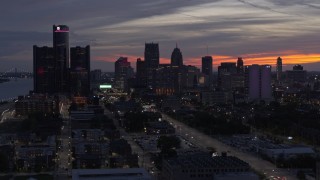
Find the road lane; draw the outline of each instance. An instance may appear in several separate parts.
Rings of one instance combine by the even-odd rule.
[[[176,132],[196,145],[201,148],[212,147],[216,148],[217,152],[221,154],[221,152],[226,152],[230,155],[235,156],[244,161],[249,163],[253,169],[257,170],[257,171],[262,172],[267,176],[281,177],[285,177],[287,179],[293,180],[297,180],[296,176],[290,172],[283,169],[276,168],[275,165],[269,162],[251,154],[242,152],[219,141],[209,136],[202,133],[197,130],[186,125],[174,119],[163,113],[162,112],[162,117],[172,123],[177,128]]]

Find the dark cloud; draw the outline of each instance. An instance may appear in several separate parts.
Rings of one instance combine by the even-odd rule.
[[[277,52],[289,50],[305,53],[315,53],[319,42],[318,33],[320,29],[316,24],[320,23],[318,19],[320,5],[317,0],[240,0],[236,1],[226,0],[121,0],[114,1],[100,0],[57,0],[53,1],[23,0],[3,0],[0,7],[0,22],[2,22],[0,29],[0,60],[3,66],[22,63],[32,64],[32,45],[36,44],[40,46],[52,46],[52,24],[66,24],[71,28],[70,39],[70,46],[83,45],[90,44],[92,51],[93,67],[101,67],[110,71],[114,69],[112,64],[98,61],[96,57],[116,58],[117,55],[143,56],[144,42],[156,41],[160,43],[161,57],[169,58],[172,50],[178,41],[185,59],[199,57],[206,53],[206,45],[213,54],[219,54],[231,56],[267,52]]]
[[[30,32],[9,31],[1,31],[0,29],[0,37],[1,41],[0,42],[0,46],[3,48],[0,48],[0,59],[6,56],[17,54],[27,49],[32,50],[32,46],[40,42],[43,44],[48,45],[51,41],[52,37],[52,33],[36,32],[28,31]]]

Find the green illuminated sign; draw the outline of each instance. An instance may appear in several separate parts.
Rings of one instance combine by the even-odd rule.
[[[111,85],[107,84],[103,85],[100,85],[100,89],[111,89],[113,87]]]

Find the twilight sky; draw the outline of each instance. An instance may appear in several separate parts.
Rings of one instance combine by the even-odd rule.
[[[245,64],[275,64],[278,55],[283,58],[283,63],[288,65],[283,69],[291,68],[292,64],[300,63],[308,70],[320,70],[320,12],[320,0],[314,0],[114,0],[56,0],[52,1],[42,0],[2,0],[0,8],[0,71],[5,71],[13,67],[23,68],[32,71],[32,45],[52,46],[52,24],[63,24],[68,25],[71,31],[70,36],[70,46],[91,44],[91,69],[99,68],[105,71],[114,71],[113,63],[119,56],[127,56],[132,63],[139,57],[143,58],[144,42],[158,42],[160,46],[161,63],[168,62],[176,42],[181,50],[184,58],[184,64],[200,65],[202,56],[207,55],[207,45],[208,47],[208,54],[214,57],[214,70],[221,61],[235,62],[238,56],[243,57]],[[135,62],[131,65],[135,67]]]

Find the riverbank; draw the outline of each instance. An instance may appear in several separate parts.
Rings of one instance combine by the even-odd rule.
[[[0,83],[9,82],[10,80],[11,79],[5,78],[0,78]]]

